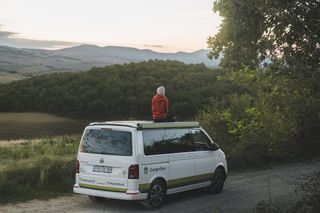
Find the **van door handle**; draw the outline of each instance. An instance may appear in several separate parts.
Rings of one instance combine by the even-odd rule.
[[[195,154],[195,157],[200,157],[200,154]]]

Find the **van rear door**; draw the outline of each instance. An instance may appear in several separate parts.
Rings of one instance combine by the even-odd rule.
[[[120,192],[126,192],[128,188],[128,167],[133,164],[134,160],[133,155],[134,150],[133,145],[133,129],[131,128],[116,127],[96,126],[91,126],[86,128],[81,141],[78,154],[79,168],[79,174],[77,178],[77,182],[80,187],[102,190]]]

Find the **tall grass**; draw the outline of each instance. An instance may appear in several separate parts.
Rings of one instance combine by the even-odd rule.
[[[6,162],[5,166],[0,167],[0,203],[12,201],[26,200],[36,198],[47,198],[59,195],[63,193],[68,193],[72,192],[72,188],[74,181],[74,165],[80,136],[75,135],[71,136],[49,137],[36,142],[29,140],[28,142],[17,145],[8,146],[4,147],[0,147],[0,162]]]

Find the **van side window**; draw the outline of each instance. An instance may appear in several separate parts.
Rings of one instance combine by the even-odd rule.
[[[186,152],[193,151],[194,151],[194,146],[192,138],[192,133],[190,129],[166,129],[165,131],[165,135],[168,139],[170,146],[170,153]]]
[[[144,149],[145,155],[152,155],[161,154],[174,153],[194,151],[194,147],[192,139],[192,134],[190,129],[167,129],[163,130],[147,130],[143,131],[143,137]]]
[[[211,141],[210,140],[201,130],[193,130],[192,133],[194,134],[192,134],[194,142],[196,152],[197,151],[205,151],[210,150],[211,145]]]
[[[168,148],[166,146],[164,135],[164,130],[146,130],[148,131],[143,131],[143,137],[144,151],[145,155],[164,154]]]

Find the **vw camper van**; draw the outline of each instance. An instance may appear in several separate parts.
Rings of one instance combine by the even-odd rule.
[[[156,123],[149,121],[115,121],[113,122],[98,122],[92,123],[85,128],[79,147],[76,166],[76,178],[73,190],[76,193],[88,195],[91,199],[95,199],[100,197],[127,200],[145,200],[150,207],[155,209],[161,207],[167,195],[197,188],[206,187],[210,193],[221,193],[227,174],[227,163],[224,153],[197,122],[172,122]]]

